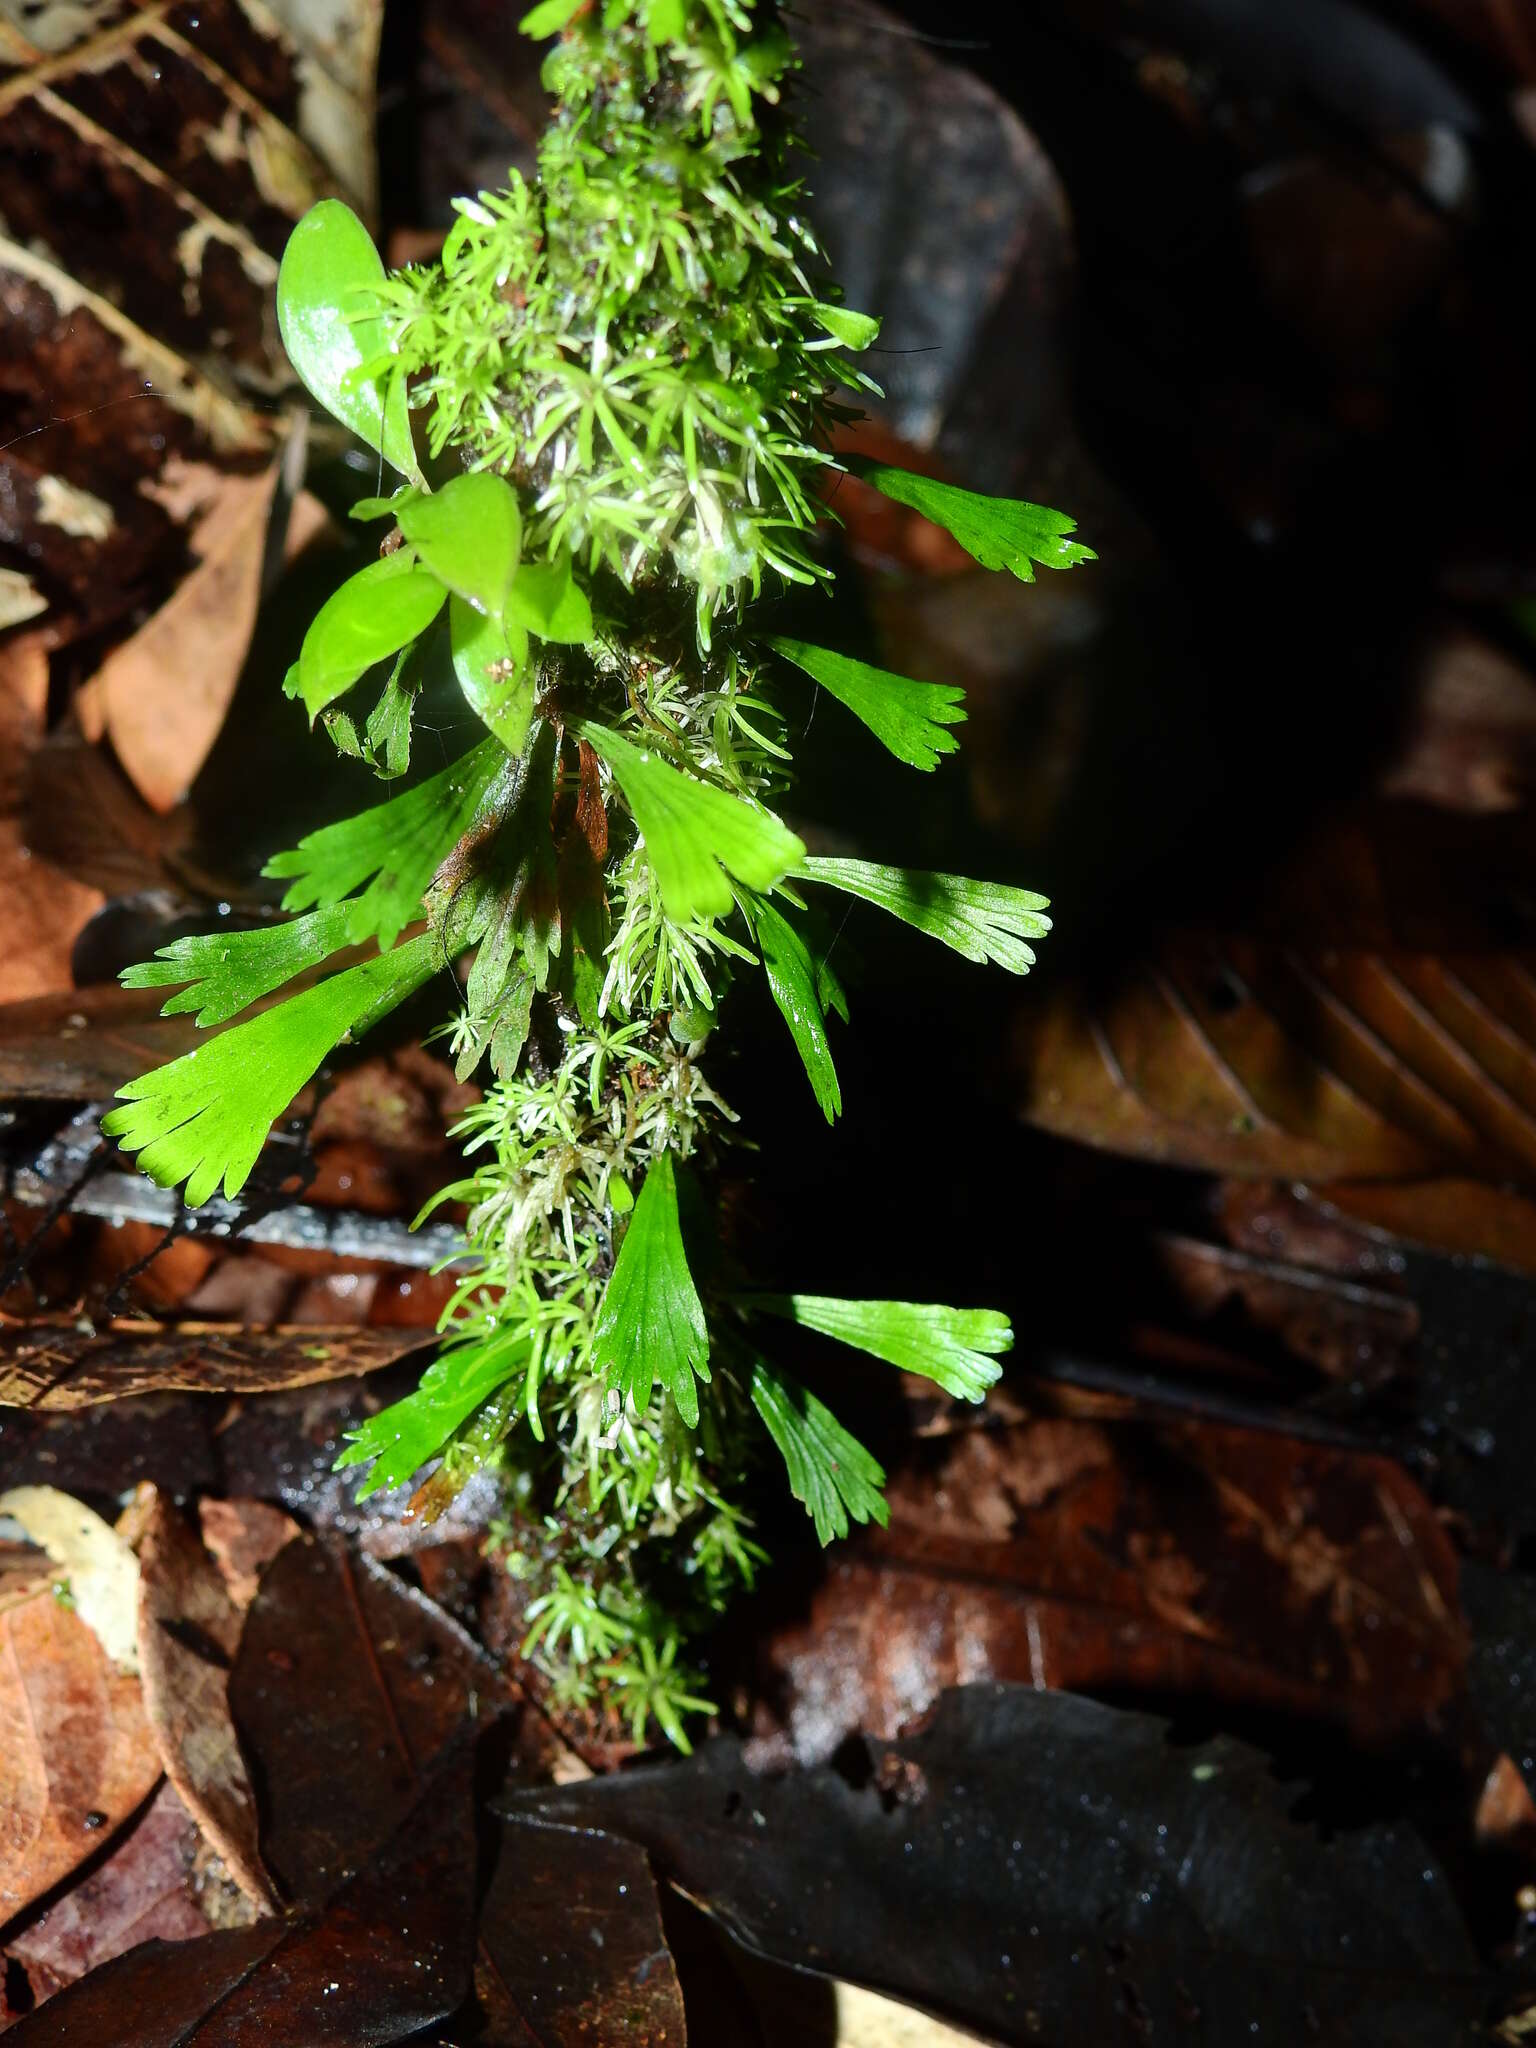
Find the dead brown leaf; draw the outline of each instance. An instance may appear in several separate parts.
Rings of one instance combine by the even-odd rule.
[[[261,1392],[305,1386],[378,1369],[421,1347],[431,1336],[420,1329],[329,1328],[305,1324],[253,1330],[237,1324],[116,1320],[95,1328],[66,1320],[36,1319],[21,1325],[0,1324],[0,1406],[40,1409],[73,1409],[150,1392]]]
[[[160,1774],[159,1758],[141,1703],[138,1681],[114,1668],[91,1629],[50,1587],[0,1613],[0,1924],[10,1920],[101,1848],[148,1796]]]
[[[231,1907],[215,1869],[201,1857],[197,1829],[171,1785],[164,1783],[102,1864],[45,1911],[16,1931],[5,1945],[3,1961],[24,1972],[29,1997],[34,2008],[99,1965],[146,1940],[182,1941],[208,1933],[213,1925],[232,1925]]]
[[[219,1567],[173,1504],[159,1494],[152,1506],[140,1550],[139,1652],[146,1712],[170,1781],[244,1893],[261,1908],[276,1904],[259,1856],[256,1802],[228,1705],[228,1678],[240,1638],[244,1614]]]
[[[203,1545],[215,1563],[232,1602],[242,1613],[254,1598],[262,1573],[300,1529],[286,1512],[264,1501],[251,1499],[231,1500],[205,1496],[198,1501],[198,1518]]]
[[[1309,956],[1253,940],[1181,940],[1125,976],[1103,1001],[1072,991],[1021,1013],[1017,1060],[1025,1116],[1061,1136],[1158,1161],[1248,1177],[1282,1177],[1314,1182],[1419,1179],[1446,1173],[1491,1181],[1536,1179],[1536,979],[1523,956],[1485,954],[1457,957],[1336,950]]]
[[[1362,1744],[1389,1744],[1445,1725],[1462,1689],[1467,1644],[1457,1600],[1458,1559],[1428,1501],[1392,1461],[1236,1427],[1039,1417],[999,1430],[970,1429],[928,1443],[923,1459],[890,1483],[891,1526],[838,1549],[805,1623],[793,1623],[773,1639],[764,1697],[788,1696],[790,1741],[797,1754],[826,1756],[852,1728],[892,1733],[950,1686],[993,1677],[1056,1689],[1212,1698],[1340,1723]]]

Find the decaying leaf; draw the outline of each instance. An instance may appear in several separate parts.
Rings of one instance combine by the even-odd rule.
[[[892,1735],[951,1685],[991,1677],[1053,1688],[1209,1698],[1342,1724],[1362,1744],[1387,1745],[1448,1724],[1463,1686],[1468,1642],[1457,1604],[1457,1558],[1429,1503],[1393,1462],[1269,1433],[1198,1424],[1037,1419],[937,1438],[889,1486],[891,1523],[836,1551],[807,1615],[760,1646],[759,1691],[783,1704],[792,1753],[820,1760],[853,1730]]]
[[[1395,2048],[1437,2048],[1478,2039],[1478,2023],[1504,1987],[1480,1962],[1444,1867],[1410,1823],[1384,1821],[1329,1827],[1324,1795],[1276,1773],[1269,1757],[1230,1738],[1175,1744],[1165,1721],[1060,1693],[978,1684],[946,1694],[925,1730],[894,1742],[853,1745],[833,1766],[767,1778],[746,1768],[736,1742],[713,1742],[686,1764],[644,1767],[569,1787],[528,1789],[503,1802],[509,1812],[623,1835],[645,1846],[655,1865],[756,1951],[930,2005],[997,2042],[1169,2039],[1392,2042]]]
[[[475,1979],[479,2030],[473,2039],[514,2048],[574,2048],[580,2042],[633,2042],[637,2048],[683,2048],[687,2037],[681,1988],[661,1923],[655,1886],[643,1849],[615,1837],[513,1819],[500,1824],[494,1871],[481,1911]]]
[[[188,1523],[164,1496],[156,1493],[140,1548],[139,1658],[143,1675],[144,1705],[170,1781],[244,1893],[262,1908],[275,1902],[259,1857],[256,1804],[228,1705],[228,1683],[244,1616],[218,1567]]]
[[[261,467],[272,438],[270,401],[293,385],[277,332],[274,301],[277,261],[291,226],[315,200],[340,190],[367,208],[374,188],[371,84],[382,9],[376,0],[269,9],[254,0],[207,0],[207,4],[141,7],[59,4],[28,6],[0,61],[0,173],[7,195],[0,253],[1,469],[9,505],[0,556],[2,622],[43,619],[56,645],[153,610],[181,580],[197,515],[239,523],[246,474]],[[202,552],[221,552],[205,530]]]
[[[112,1663],[124,1671],[138,1671],[136,1620],[139,1570],[134,1554],[116,1531],[92,1510],[68,1494],[47,1485],[12,1488],[0,1494],[0,1515],[19,1523],[28,1541],[44,1551],[52,1562],[76,1612],[92,1630]]]
[[[289,1899],[315,1900],[375,1849],[417,1798],[426,1770],[454,1739],[506,1705],[511,1695],[498,1669],[445,1613],[367,1559],[307,1537],[288,1545],[268,1569],[248,1614],[229,1683],[229,1706],[257,1784],[261,1813],[261,1857],[282,1894]]]
[[[1029,1119],[1062,1136],[1168,1163],[1245,1176],[1275,1175],[1317,1182],[1407,1179],[1448,1172],[1492,1180],[1536,1178],[1536,992],[1527,963],[1514,956],[1443,957],[1340,951],[1308,956],[1243,940],[1183,941],[1128,976],[1105,1003],[1068,993],[1022,1017],[1018,1051],[1022,1106]]]
[[[7,1922],[96,1853],[146,1798],[160,1774],[159,1758],[143,1711],[137,1679],[115,1668],[93,1632],[60,1592],[49,1586],[24,1602],[0,1610],[0,1926]]]
[[[306,2048],[385,2048],[413,2038],[457,2009],[469,1990],[473,1944],[476,1849],[472,1794],[473,1754],[462,1746],[443,1765],[377,1858],[336,1890],[324,1906],[179,1943],[148,1941],[66,1989],[13,2030],[14,2048],[214,2048],[261,2042],[303,2042]]]
[[[102,1864],[4,1941],[0,1963],[23,1972],[29,2000],[35,2007],[104,1962],[145,1940],[184,1941],[208,1933],[214,1924],[228,1924],[229,1904],[211,1867],[202,1867],[196,1826],[170,1785],[164,1782],[146,1807],[128,1828]]]
[[[77,990],[65,990],[0,1005],[0,1093],[13,1100],[103,1101],[120,1083],[150,1063],[178,1056],[197,1041],[196,1026],[190,1018],[158,1018],[155,992],[99,987]]]
[[[155,1391],[214,1392],[262,1392],[307,1385],[383,1368],[430,1341],[430,1333],[417,1329],[328,1328],[304,1324],[253,1330],[238,1324],[117,1319],[98,1327],[38,1318],[21,1325],[0,1324],[0,1406],[67,1410]]]

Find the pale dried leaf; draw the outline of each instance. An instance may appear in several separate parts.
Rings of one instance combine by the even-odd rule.
[[[28,1540],[46,1552],[66,1586],[76,1611],[96,1635],[109,1657],[124,1671],[137,1671],[138,1563],[128,1545],[98,1514],[70,1495],[48,1486],[23,1486],[0,1493],[0,1516],[15,1520]]]
[[[199,564],[144,626],[106,659],[98,676],[106,729],[124,769],[151,807],[167,813],[183,798],[216,739],[235,691],[260,596],[267,525],[279,469],[275,463],[259,478],[231,478],[191,541]]]

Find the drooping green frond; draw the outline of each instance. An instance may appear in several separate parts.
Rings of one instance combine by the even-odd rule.
[[[196,1022],[204,1030],[222,1023],[350,943],[349,906],[336,905],[284,923],[238,932],[220,932],[183,938],[158,950],[153,960],[127,968],[120,977],[125,988],[183,987],[162,1006],[162,1016],[197,1011]]]
[[[898,759],[920,770],[934,770],[940,756],[957,750],[958,740],[947,728],[966,719],[962,690],[956,686],[927,683],[895,674],[824,648],[790,638],[771,636],[766,644],[808,674],[853,712]]]
[[[336,1469],[372,1465],[358,1492],[358,1499],[405,1484],[448,1443],[456,1430],[501,1386],[527,1369],[529,1346],[526,1339],[447,1347],[427,1370],[415,1392],[385,1408],[349,1433],[346,1446],[336,1460]]]
[[[750,1386],[752,1400],[785,1460],[792,1492],[810,1512],[817,1536],[823,1546],[848,1534],[850,1519],[861,1524],[872,1520],[885,1527],[890,1512],[881,1491],[886,1473],[870,1452],[844,1429],[835,1416],[798,1381],[759,1358],[753,1364]]]
[[[773,887],[804,860],[805,844],[774,815],[672,766],[661,756],[641,749],[609,728],[584,720],[577,729],[612,770],[634,815],[668,915],[681,923],[697,916],[724,916],[734,905],[728,875],[759,892]]]
[[[931,1380],[957,1398],[979,1402],[1001,1374],[993,1358],[1011,1348],[1014,1336],[1007,1318],[997,1311],[956,1309],[944,1305],[792,1295],[754,1295],[745,1304],[753,1309],[777,1315],[867,1352],[891,1364]]]
[[[439,894],[457,898],[453,944],[478,947],[465,987],[465,1010],[455,1033],[457,1077],[466,1080],[488,1046],[496,1074],[510,1077],[530,1030],[533,994],[548,987],[552,959],[560,953],[562,941],[555,851],[549,827],[558,751],[554,728],[541,721],[521,769],[521,782],[507,818],[474,875],[461,878],[450,861],[428,905],[435,917],[446,915],[447,904],[436,901]]]
[[[311,208],[291,233],[280,264],[276,305],[284,344],[299,377],[316,399],[414,482],[422,482],[411,437],[404,375],[395,367],[378,377],[359,374],[365,361],[378,357],[385,347],[382,323],[372,311],[385,278],[384,265],[364,225],[342,201],[326,198]]]
[[[671,1152],[662,1152],[650,1166],[609,1281],[593,1337],[592,1362],[605,1378],[643,1413],[659,1378],[690,1428],[698,1424],[699,1408],[696,1380],[709,1381],[709,1337],[703,1307],[692,1278],[679,1220],[677,1189]]]
[[[830,1124],[842,1111],[841,1093],[827,1032],[825,1008],[818,968],[799,932],[766,899],[748,898],[745,907],[760,950],[771,993],[791,1032],[818,1102]]]
[[[439,963],[435,938],[425,933],[399,949],[353,967],[240,1024],[117,1090],[122,1104],[102,1119],[102,1131],[139,1156],[138,1167],[159,1185],[169,1187],[185,1181],[187,1204],[197,1206],[211,1198],[222,1179],[225,1196],[234,1197],[247,1179],[271,1127],[337,1044],[395,1007],[425,981]]]
[[[366,885],[365,892],[348,904],[350,940],[356,944],[375,934],[384,948],[392,947],[402,928],[422,914],[423,898],[440,864],[494,801],[499,781],[511,772],[506,755],[495,740],[486,740],[429,781],[360,815],[308,834],[297,848],[274,856],[263,870],[269,877],[291,879],[282,906],[294,912],[338,904]]]
[[[1034,581],[1034,565],[1063,570],[1096,558],[1093,550],[1066,537],[1075,531],[1076,521],[1066,514],[1025,501],[997,498],[967,490],[894,467],[852,456],[844,458],[844,466],[885,496],[911,508],[945,529],[982,565],[993,570],[1007,569],[1026,583]]]
[[[1035,954],[1026,940],[1046,936],[1052,921],[1044,914],[1049,898],[1007,885],[927,871],[902,869],[857,860],[809,856],[798,873],[801,880],[824,884],[869,901],[976,963],[992,962],[1022,976],[1035,964]]]

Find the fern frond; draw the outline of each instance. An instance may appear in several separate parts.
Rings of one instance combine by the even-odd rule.
[[[793,1495],[805,1505],[822,1546],[849,1534],[849,1522],[888,1524],[889,1512],[882,1490],[886,1473],[870,1452],[843,1428],[834,1415],[799,1382],[759,1358],[754,1362],[750,1383],[751,1398],[784,1459]]]
[[[421,914],[424,896],[440,864],[491,805],[499,780],[512,766],[496,740],[486,740],[428,781],[358,816],[312,832],[295,849],[273,856],[263,871],[269,877],[290,879],[282,907],[293,912],[337,905],[367,884],[363,894],[348,904],[348,938],[356,944],[373,935],[386,950],[394,944],[402,929]]]
[[[843,458],[843,465],[883,495],[914,510],[946,530],[982,565],[993,570],[1007,569],[1022,581],[1033,582],[1035,565],[1060,571],[1096,558],[1093,550],[1066,537],[1076,530],[1076,521],[1064,513],[1025,501],[1000,498],[974,492],[901,469],[854,456]]]
[[[928,683],[909,678],[799,640],[770,635],[766,643],[787,660],[804,671],[857,716],[894,756],[916,769],[932,771],[941,756],[956,751],[959,740],[946,728],[966,720],[962,690],[955,686]]]
[[[929,1379],[955,1397],[979,1403],[1001,1374],[994,1357],[1012,1348],[1013,1334],[1006,1316],[991,1310],[964,1310],[942,1305],[876,1300],[854,1300],[793,1294],[750,1296],[743,1304],[755,1310],[776,1315],[865,1351],[897,1367]]]
[[[316,966],[350,942],[348,906],[338,905],[283,923],[240,932],[219,932],[182,938],[158,950],[153,960],[127,968],[119,978],[127,988],[183,987],[162,1006],[162,1016],[197,1011],[195,1022],[203,1030],[219,1025],[312,966]]]
[[[1052,921],[1043,914],[1050,899],[1020,888],[935,872],[901,869],[853,859],[808,857],[797,879],[831,886],[879,907],[976,963],[992,962],[1022,976],[1034,965],[1036,955],[1026,940],[1047,935]]]
[[[138,1167],[161,1187],[186,1182],[186,1203],[195,1207],[210,1199],[222,1179],[224,1194],[232,1199],[247,1180],[271,1127],[337,1044],[395,1007],[427,979],[438,964],[437,941],[425,933],[400,948],[340,973],[227,1031],[117,1090],[121,1105],[102,1119],[102,1131],[138,1157]]]
[[[699,1410],[696,1381],[709,1382],[709,1337],[703,1307],[693,1281],[680,1226],[672,1153],[663,1151],[650,1166],[605,1293],[593,1339],[593,1363],[642,1414],[658,1377],[669,1392],[686,1424],[697,1427]]]
[[[773,814],[677,768],[658,755],[636,746],[609,728],[584,720],[577,729],[610,768],[634,814],[669,917],[680,923],[701,915],[724,916],[734,905],[728,875],[759,892],[773,887],[804,860],[804,843]]]

